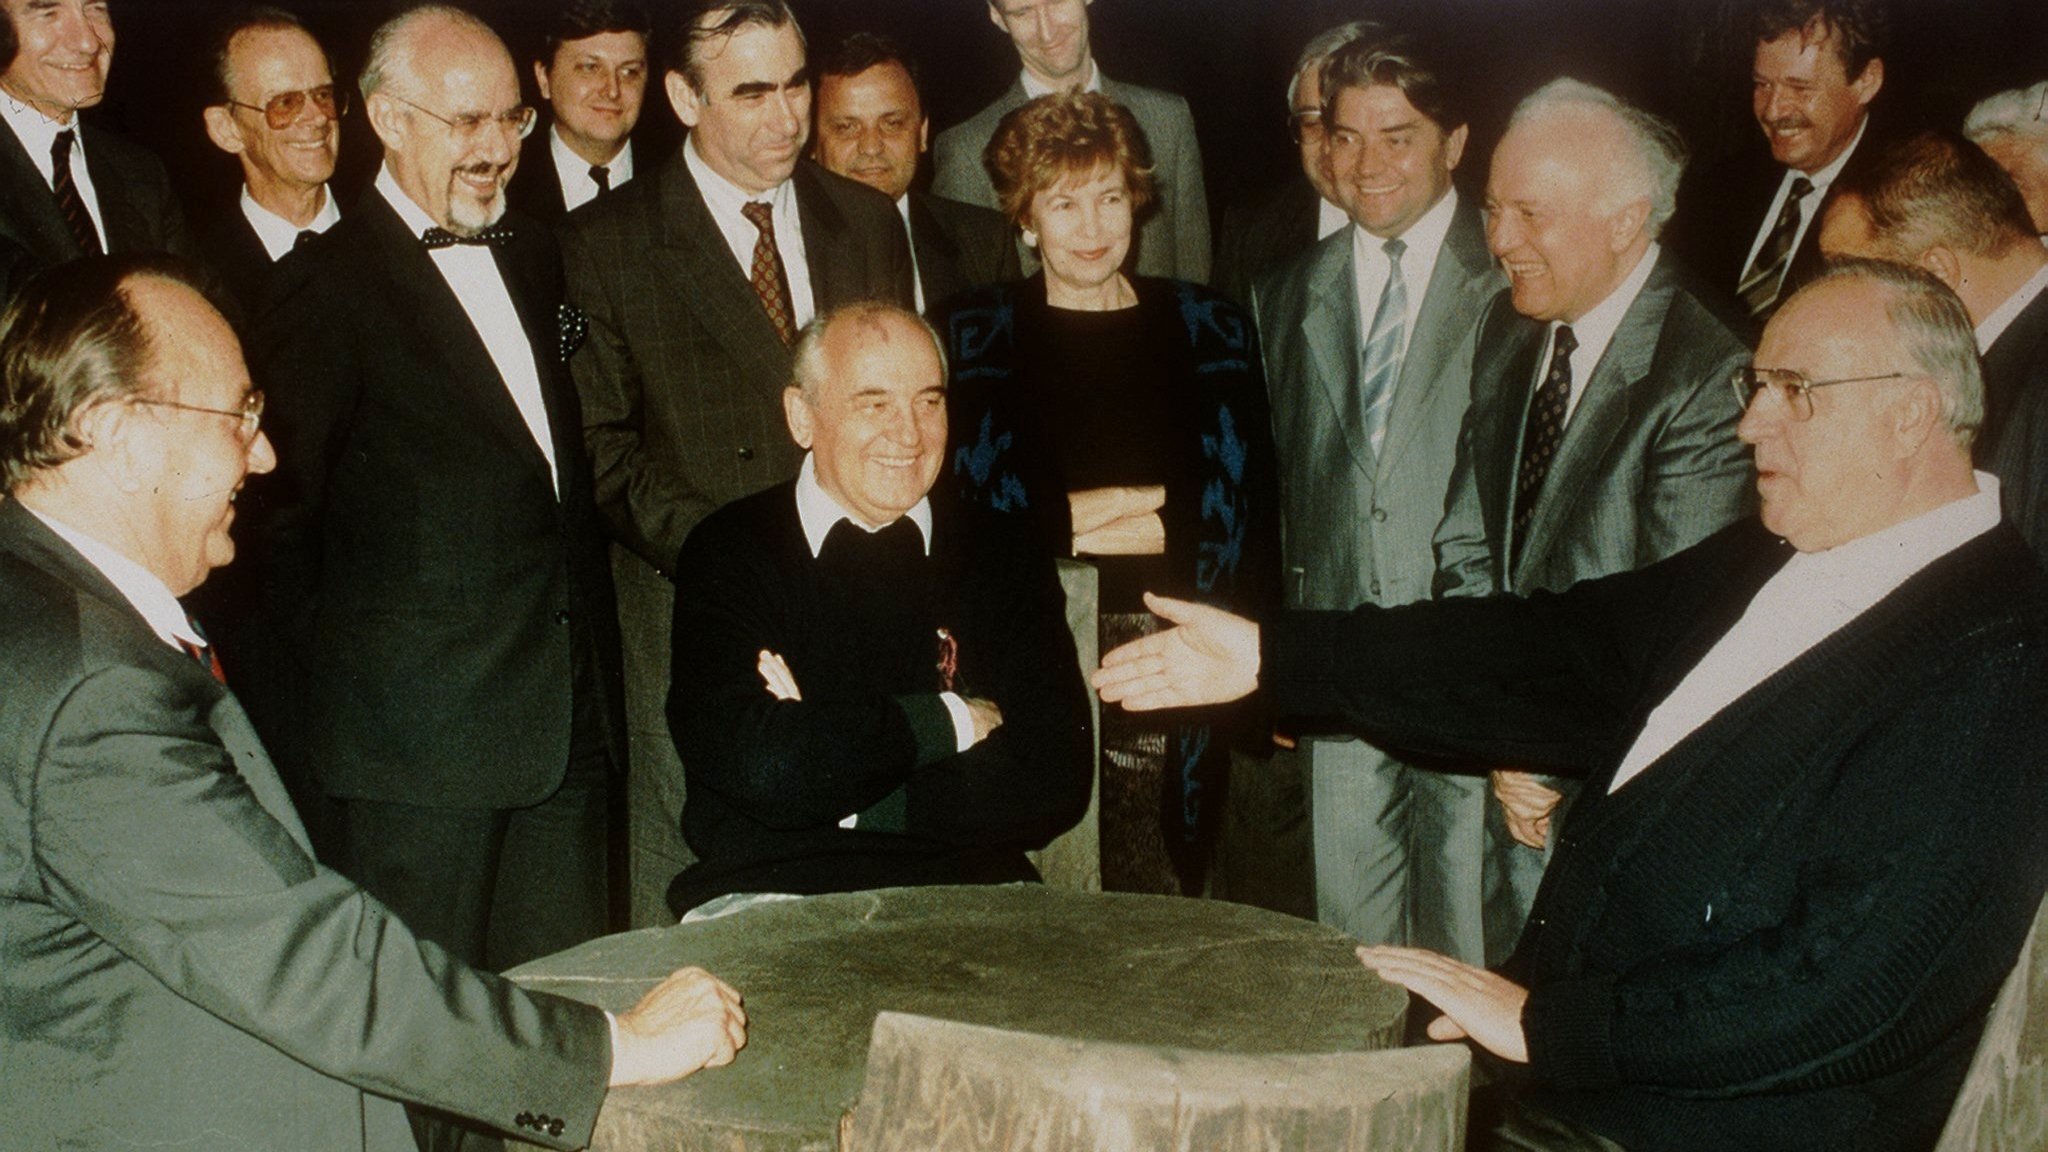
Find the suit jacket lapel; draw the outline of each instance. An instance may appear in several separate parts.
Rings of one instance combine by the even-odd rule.
[[[659,264],[672,280],[668,290],[678,298],[689,298],[692,309],[703,312],[704,324],[736,364],[751,366],[749,372],[775,378],[780,388],[783,366],[773,355],[785,347],[746,275],[742,272],[703,199],[680,148],[659,172],[660,231],[665,258]],[[819,266],[814,254],[808,265]],[[799,213],[806,210],[800,197]]]
[[[0,192],[5,198],[4,211],[18,233],[18,238],[43,266],[55,265],[82,255],[57,206],[54,194],[11,127],[0,125]]]
[[[104,248],[109,252],[145,250],[156,246],[153,227],[141,214],[129,192],[130,174],[109,159],[103,133],[81,126],[85,147],[85,159],[94,187],[102,221]]]
[[[1416,329],[1410,336],[1378,466],[1382,477],[1391,474],[1406,447],[1412,442],[1423,421],[1419,419],[1433,401],[1441,380],[1440,367],[1467,334],[1485,299],[1465,300],[1483,290],[1483,281],[1491,265],[1476,210],[1461,199],[1435,263],[1417,315]]]
[[[838,305],[860,299],[864,290],[857,271],[864,267],[857,241],[847,221],[824,187],[817,171],[806,161],[799,163],[790,180],[795,191],[816,309],[819,315]]]
[[[953,240],[921,197],[913,192],[909,200],[910,239],[916,266],[915,273],[921,283],[927,308],[936,306],[967,287],[959,270],[961,255]]]
[[[1545,325],[1515,313],[1503,293],[1491,307],[1503,313],[1507,331],[1490,350],[1483,339],[1475,359],[1473,380],[1490,382],[1500,400],[1493,407],[1491,418],[1497,422],[1492,436],[1474,443],[1471,461],[1479,492],[1496,494],[1497,498],[1483,503],[1490,517],[1497,515],[1499,521],[1486,524],[1488,538],[1498,539],[1502,558],[1516,549],[1512,512],[1529,409],[1533,401],[1536,361],[1542,350]],[[1514,588],[1513,573],[1503,573],[1503,592]],[[1474,406],[1481,400],[1475,384]]]
[[[1348,397],[1360,387],[1358,377],[1360,356],[1353,245],[1347,242],[1324,248],[1310,276],[1310,296],[1302,323],[1305,346],[1310,352],[1311,370],[1331,408],[1330,423],[1339,428],[1356,466],[1370,480],[1376,473],[1376,460],[1363,430],[1353,418],[1354,406]]]

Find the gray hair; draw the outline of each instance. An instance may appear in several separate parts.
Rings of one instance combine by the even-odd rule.
[[[900,318],[913,324],[930,339],[939,361],[941,380],[948,379],[948,359],[944,343],[936,331],[922,315],[895,304],[876,300],[864,300],[840,306],[818,314],[802,331],[793,349],[791,386],[798,388],[807,402],[815,406],[820,388],[828,370],[825,361],[824,345],[830,330],[844,323],[860,320],[875,321],[890,317]]]
[[[2026,88],[2002,91],[1980,101],[1970,110],[1962,131],[1970,139],[1980,145],[1993,136],[2008,134],[2048,138],[2048,80]]]
[[[1648,199],[1650,208],[1644,231],[1654,239],[1674,214],[1679,183],[1689,157],[1683,138],[1671,123],[1602,89],[1571,78],[1560,78],[1545,85],[1518,103],[1510,118],[1509,129],[1551,115],[1589,112],[1612,117],[1630,147],[1624,155],[1604,157],[1614,171],[1602,208],[1609,213],[1637,199]]]
[[[1921,267],[1884,260],[1845,258],[1834,260],[1792,296],[1794,300],[1833,282],[1869,281],[1889,290],[1885,313],[1912,364],[1934,381],[1940,396],[1940,416],[1959,446],[1969,447],[1984,417],[1984,389],[1980,359],[1973,325],[1961,300],[1940,280]]]
[[[471,12],[446,4],[428,3],[406,10],[377,28],[369,41],[366,61],[359,78],[358,86],[365,100],[385,86],[395,71],[411,74],[412,46],[408,37],[417,24],[433,20],[443,20],[486,35],[502,44],[502,40],[489,24]]]
[[[1299,82],[1303,74],[1313,67],[1319,67],[1330,55],[1380,26],[1376,22],[1367,20],[1354,20],[1325,30],[1310,40],[1301,52],[1290,75],[1286,91],[1286,98],[1290,114],[1294,109],[1294,101],[1299,89]]]

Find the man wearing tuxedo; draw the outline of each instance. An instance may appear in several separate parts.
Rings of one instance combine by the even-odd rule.
[[[220,28],[210,54],[211,97],[204,114],[207,135],[216,147],[237,158],[244,178],[234,210],[222,213],[202,241],[202,254],[244,316],[258,306],[273,264],[299,243],[332,227],[341,217],[330,183],[338,160],[340,121],[348,106],[348,88],[336,86],[325,51],[295,15],[278,8],[262,7],[242,10]]]
[[[1156,599],[1154,609],[1183,625],[1108,654],[1096,679],[1105,699],[1147,709],[1233,699],[1257,686],[1281,714],[1339,718],[1399,747],[1548,765],[1584,776],[1586,786],[1557,829],[1559,848],[1513,956],[1498,973],[1418,949],[1362,948],[1363,962],[1441,1009],[1428,1034],[1439,1040],[1468,1038],[1501,1061],[1513,1094],[1501,1128],[1478,1148],[1903,1151],[1933,1147],[2048,880],[2048,581],[2019,535],[2001,521],[1996,478],[1971,469],[1970,444],[1983,400],[1971,323],[1960,302],[1932,275],[1903,265],[1854,260],[1833,264],[1778,309],[1750,363],[1733,373],[1763,510],[1660,562],[1562,590],[1339,612],[1286,612],[1260,626],[1199,605]]]
[[[283,262],[250,338],[256,377],[271,396],[281,464],[252,512],[249,537],[265,567],[272,629],[302,686],[300,745],[324,792],[341,805],[342,841],[336,864],[430,938],[473,965],[500,970],[592,938],[606,930],[607,790],[623,754],[615,608],[572,393],[561,361],[575,333],[565,330],[556,250],[543,225],[504,211],[504,187],[536,113],[521,103],[513,60],[489,27],[459,9],[428,5],[394,19],[375,32],[360,87],[385,157],[375,183],[336,227]]]
[[[0,221],[38,267],[49,267],[85,255],[106,252],[163,251],[189,257],[198,254],[161,161],[148,151],[81,121],[80,112],[101,103],[113,54],[114,32],[108,4],[101,0],[0,0],[0,118],[8,130],[0,133]]]
[[[517,174],[508,192],[513,209],[550,223],[631,180],[637,171],[632,135],[640,119],[648,82],[651,17],[640,0],[568,0],[553,11],[544,34],[541,57],[533,63],[534,79],[550,113],[547,130],[528,137]]]
[[[612,541],[625,651],[630,759],[628,802],[632,918],[640,926],[672,920],[662,896],[670,878],[692,859],[682,839],[684,776],[664,714],[669,678],[671,573],[685,538],[702,518],[729,501],[794,477],[802,457],[784,432],[780,396],[789,379],[791,347],[800,328],[819,312],[866,298],[912,303],[911,263],[902,223],[886,196],[803,159],[811,125],[811,75],[801,30],[783,0],[692,0],[673,13],[663,92],[690,137],[671,160],[565,220],[561,235],[571,299],[588,317],[588,342],[570,364],[581,399],[598,509]]]
[[[911,189],[930,136],[913,60],[887,37],[856,32],[819,56],[815,69],[817,86],[814,158],[828,170],[875,188],[894,201],[907,229],[915,273],[915,305],[923,314],[965,289],[1016,279],[1021,275],[1011,230],[999,212]]]
[[[797,479],[727,505],[692,530],[677,564],[676,658],[668,712],[690,779],[684,830],[701,861],[677,877],[667,896],[675,913],[701,915],[760,893],[805,894],[924,884],[1003,883],[1038,879],[1025,855],[1071,826],[1089,804],[1092,758],[1087,701],[1052,559],[1019,519],[930,492],[946,455],[946,378],[939,338],[914,313],[868,302],[831,312],[808,327],[795,352],[794,382],[782,393],[789,433],[805,454]]]
[[[1492,160],[1486,198],[1488,243],[1510,281],[1482,317],[1473,355],[1472,393],[1441,523],[1436,530],[1436,596],[1559,590],[1578,581],[1643,566],[1695,543],[1742,515],[1750,504],[1745,453],[1734,432],[1739,413],[1724,384],[1748,351],[1735,326],[1663,251],[1658,238],[1671,215],[1685,152],[1671,126],[1591,86],[1560,79],[1520,103]],[[1559,790],[1510,767],[1493,775],[1500,808],[1489,808],[1486,955],[1497,961],[1513,943],[1551,845],[1547,829]]]
[[[0,1096],[10,1148],[263,1147],[308,1152],[412,1152],[400,1100],[433,1107],[548,1148],[585,1147],[609,1085],[660,1083],[731,1059],[746,1026],[736,993],[700,970],[678,971],[617,1018],[588,1005],[527,991],[454,960],[360,887],[315,861],[287,794],[215,659],[176,601],[232,557],[236,491],[277,462],[232,329],[205,301],[191,266],[157,254],[84,258],[43,274],[0,322],[0,623],[0,1030]]]

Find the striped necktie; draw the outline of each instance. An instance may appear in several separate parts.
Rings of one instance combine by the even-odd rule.
[[[1813,191],[1812,183],[1803,176],[1794,179],[1780,213],[1737,290],[1752,318],[1764,318],[1774,308],[1782,289],[1801,219],[1800,202]]]
[[[74,130],[66,129],[58,133],[52,147],[52,185],[62,217],[85,256],[100,255],[104,250],[100,237],[74,179],[70,162],[75,140]]]
[[[1385,437],[1392,403],[1402,364],[1402,348],[1405,332],[1407,297],[1400,261],[1405,251],[1404,241],[1389,238],[1382,246],[1390,261],[1388,277],[1377,305],[1363,350],[1360,387],[1353,400],[1361,406],[1357,421],[1376,457],[1380,453]]]

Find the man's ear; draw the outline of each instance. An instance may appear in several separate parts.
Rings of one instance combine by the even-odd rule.
[[[385,147],[393,151],[401,151],[406,135],[406,129],[400,103],[380,91],[367,97],[364,103],[366,116],[374,132]]]
[[[1617,253],[1627,250],[1643,232],[1650,209],[1649,199],[1638,199],[1620,208],[1610,219],[1610,247]]]
[[[1859,103],[1867,107],[1875,98],[1883,86],[1885,75],[1884,62],[1881,57],[1874,57],[1868,61],[1859,75],[1849,83]]]
[[[1939,279],[1953,291],[1960,291],[1963,278],[1961,263],[1954,251],[1944,246],[1936,245],[1921,253],[1917,260],[1919,265]]]
[[[207,135],[214,145],[223,151],[238,156],[247,148],[240,127],[232,115],[233,109],[226,105],[212,105],[203,109],[203,121]]]
[[[1922,377],[1908,383],[1904,396],[1893,407],[1893,428],[1897,458],[1905,459],[1916,455],[1931,436],[1943,426],[1941,411],[1942,405],[1938,384],[1930,377]]]
[[[672,70],[664,75],[664,89],[672,109],[680,122],[687,127],[695,128],[701,116],[701,104],[699,96],[681,72]]]
[[[544,101],[552,101],[551,88],[547,69],[543,62],[536,60],[533,64],[533,70],[540,98]]]
[[[145,485],[145,477],[157,474],[147,457],[153,454],[156,442],[136,434],[135,421],[143,416],[137,406],[116,401],[105,401],[91,405],[74,417],[71,432],[87,449],[79,461],[89,460],[115,482],[121,492],[131,494],[141,491]]]
[[[784,414],[791,436],[798,446],[806,450],[811,449],[815,428],[815,412],[799,387],[793,385],[785,388],[783,395]]]
[[[1458,167],[1469,136],[1469,126],[1461,124],[1447,135],[1444,150],[1446,171],[1453,171]]]

